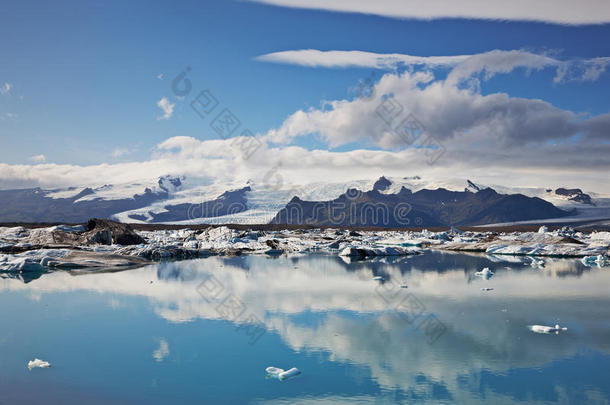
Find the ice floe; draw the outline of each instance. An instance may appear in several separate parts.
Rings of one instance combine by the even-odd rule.
[[[585,265],[606,265],[610,243],[610,232],[579,232],[567,227],[551,231],[544,227],[537,232],[516,232],[504,233],[481,231],[459,231],[455,229],[441,232],[423,231],[353,231],[335,228],[321,229],[241,230],[225,226],[210,227],[202,229],[174,229],[147,231],[134,231],[125,225],[97,219],[99,228],[65,225],[34,229],[20,227],[0,228],[0,271],[15,271],[22,272],[46,268],[83,267],[103,266],[103,256],[116,256],[112,260],[116,266],[139,264],[126,259],[126,263],[119,263],[117,257],[148,261],[197,258],[219,255],[262,254],[271,256],[318,252],[337,255],[345,261],[364,260],[379,260],[411,256],[433,249],[486,253],[490,259],[497,261],[513,261],[544,268],[544,257],[585,257]],[[127,239],[132,244],[122,245],[118,242]],[[509,259],[509,257],[528,257],[532,259]],[[63,251],[59,255],[53,251]]]
[[[476,276],[486,279],[486,280],[491,278],[494,274],[488,267],[486,267],[480,271],[475,273],[475,277]]]
[[[290,368],[289,370],[285,370],[280,368],[274,367],[267,367],[266,370],[268,378],[275,378],[279,380],[285,380],[296,376],[302,373],[298,368]]]
[[[587,256],[581,259],[581,261],[584,265],[588,266],[592,266],[596,265],[599,267],[610,266],[610,260],[604,256],[602,255],[598,255],[596,256]]]
[[[34,368],[48,368],[52,366],[49,362],[41,360],[42,359],[35,358],[35,359],[28,362],[28,369],[31,370]]]
[[[553,333],[558,334],[562,331],[567,331],[567,327],[561,327],[557,324],[554,326],[534,325],[530,325],[529,328],[532,332],[544,334],[549,334]]]

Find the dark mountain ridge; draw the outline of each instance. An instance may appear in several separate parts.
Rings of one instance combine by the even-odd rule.
[[[452,191],[441,188],[433,190],[422,189],[414,193],[404,187],[397,194],[384,194],[379,191],[380,187],[374,187],[372,191],[364,192],[355,189],[351,189],[333,201],[304,201],[295,196],[274,218],[272,224],[316,225],[327,226],[373,226],[386,227],[476,225],[563,217],[572,213],[560,209],[548,202],[536,197],[530,197],[520,194],[501,195],[491,188],[479,188],[478,192],[464,191]]]

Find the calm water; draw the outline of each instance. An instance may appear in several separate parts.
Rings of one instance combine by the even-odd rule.
[[[422,256],[392,260],[350,262],[332,256],[211,258],[161,264],[124,272],[83,274],[63,272],[34,275],[28,279],[0,278],[0,404],[35,403],[210,403],[350,403],[572,403],[605,404],[610,401],[610,269],[585,268],[576,260],[546,260],[544,268],[531,267],[529,259],[508,261],[479,255],[429,253]],[[265,378],[265,367],[300,368],[302,375],[285,381]],[[527,328],[531,324],[554,325],[557,321],[569,330],[559,334],[535,334]],[[52,368],[27,371],[27,362],[35,357],[52,362]],[[484,267],[490,267],[496,274],[487,281],[473,274]],[[386,283],[371,280],[375,276],[384,276]]]

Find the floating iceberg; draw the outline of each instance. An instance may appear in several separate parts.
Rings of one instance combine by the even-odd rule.
[[[536,325],[530,325],[529,328],[532,332],[544,334],[550,334],[552,333],[559,334],[560,331],[567,331],[567,327],[560,327],[557,323],[554,327],[550,326]]]
[[[281,380],[285,380],[296,376],[302,373],[298,368],[292,368],[286,371],[280,368],[274,367],[266,367],[267,376],[270,378],[275,378]]]
[[[596,255],[598,256],[588,256],[584,257],[581,261],[584,265],[589,266],[597,265],[599,267],[603,267],[609,264],[610,264],[610,261],[607,260],[605,256],[601,255]]]
[[[41,360],[41,359],[36,358],[33,360],[28,362],[28,369],[31,370],[34,368],[48,368],[52,365],[49,362]]]
[[[475,273],[475,276],[478,276],[483,278],[487,280],[488,279],[490,278],[495,274],[487,267],[480,271]]]

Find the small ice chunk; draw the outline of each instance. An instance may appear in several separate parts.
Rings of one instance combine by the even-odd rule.
[[[270,366],[265,369],[268,375],[277,375],[280,373],[284,372],[286,370],[283,370],[283,369]]]
[[[538,233],[547,233],[548,231],[548,227],[543,225],[539,228]]]
[[[294,368],[294,367],[286,371],[282,372],[278,374],[278,378],[281,380],[285,380],[286,379],[291,378],[300,374],[301,374],[301,372],[298,368]]]
[[[48,368],[52,365],[49,362],[41,360],[41,359],[36,358],[33,360],[28,362],[28,369],[31,370],[34,368]]]
[[[270,378],[276,378],[280,380],[284,380],[295,376],[301,374],[300,370],[296,368],[292,368],[286,371],[283,369],[271,366],[266,368],[267,376]]]
[[[384,278],[381,276],[376,276],[372,278],[374,279],[372,280],[379,281],[384,281]]]
[[[480,271],[475,273],[475,276],[477,276],[487,279],[491,278],[494,274],[488,267],[486,267]]]
[[[544,334],[550,334],[552,333],[559,334],[560,331],[567,331],[567,327],[560,327],[557,323],[554,327],[550,326],[538,325],[530,325],[529,328],[532,332]]]
[[[584,265],[589,266],[597,265],[599,267],[604,267],[607,263],[606,257],[602,255],[599,255],[595,256],[587,256],[583,258],[581,260]]]

